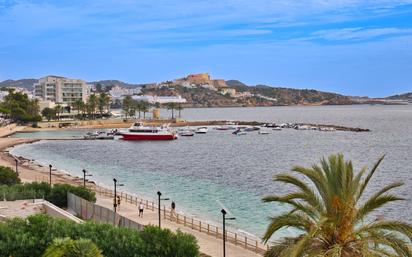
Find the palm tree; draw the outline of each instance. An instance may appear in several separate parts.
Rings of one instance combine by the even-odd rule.
[[[77,116],[80,117],[80,112],[82,108],[82,107],[84,104],[82,100],[81,99],[77,99],[74,103],[73,101],[72,107],[77,110]]]
[[[110,97],[105,92],[101,92],[97,100],[98,104],[98,107],[101,117],[103,116],[103,111],[106,109],[108,112],[110,101]]]
[[[141,110],[143,113],[143,119],[146,119],[145,116],[146,113],[150,111],[149,110],[150,106],[148,102],[142,102],[141,105]]]
[[[172,102],[166,104],[167,109],[172,111],[172,119],[174,119],[174,110],[175,110],[177,106],[176,103]]]
[[[98,100],[96,95],[95,94],[91,94],[89,97],[88,102],[90,114],[91,114],[92,118],[94,118],[94,115],[98,104]]]
[[[98,248],[91,240],[85,239],[73,240],[69,238],[57,238],[53,240],[52,244],[48,247],[42,257],[103,257],[103,256]]]
[[[134,105],[133,100],[131,96],[126,96],[123,100],[122,104],[122,108],[125,115],[125,119],[127,120],[128,116],[129,115],[133,105]]]
[[[58,121],[60,121],[60,113],[61,113],[63,109],[61,105],[59,104],[58,104],[54,107],[55,113],[56,111]]]
[[[290,227],[297,229],[301,234],[296,237],[285,239],[271,247],[265,257],[309,257],[313,256],[338,257],[355,257],[412,256],[411,246],[412,236],[412,225],[405,222],[379,219],[373,220],[370,214],[386,204],[404,199],[388,192],[404,183],[393,183],[382,187],[368,198],[364,199],[364,192],[383,158],[382,156],[368,173],[366,166],[355,175],[351,161],[345,161],[343,155],[332,155],[327,159],[322,159],[319,165],[314,165],[310,168],[297,166],[292,169],[299,177],[288,174],[282,174],[274,176],[274,181],[281,182],[296,187],[297,191],[281,196],[267,196],[263,198],[263,202],[273,202],[290,205],[292,207],[290,211],[281,215],[273,217],[264,235],[263,239],[266,243],[276,232],[283,228]]]
[[[177,103],[176,110],[178,110],[178,115],[180,119],[181,117],[181,112],[183,109],[182,105],[181,104],[180,102],[178,105]]]

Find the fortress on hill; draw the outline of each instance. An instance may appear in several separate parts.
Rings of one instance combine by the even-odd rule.
[[[211,79],[209,73],[201,73],[197,74],[191,74],[184,78],[176,79],[174,82],[177,84],[181,84],[186,83],[196,85],[211,85],[215,87],[217,89],[226,88],[227,86],[225,80],[221,79]]]

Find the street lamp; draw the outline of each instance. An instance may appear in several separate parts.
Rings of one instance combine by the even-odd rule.
[[[18,177],[19,174],[18,169],[18,161],[19,160],[15,159],[15,171]]]
[[[223,215],[223,257],[226,257],[226,249],[225,245],[226,239],[226,234],[225,221],[228,220],[235,220],[235,218],[234,217],[226,218],[226,215],[227,213],[225,209],[222,209],[221,212]]]
[[[50,187],[52,184],[52,166],[53,165],[49,164],[49,181]]]
[[[92,176],[92,174],[87,174],[87,171],[84,169],[82,170],[83,174],[83,185],[85,189],[86,185],[86,176]]]
[[[158,198],[158,214],[159,224],[159,228],[161,228],[161,200],[169,200],[169,198],[161,198],[162,193],[159,191],[157,192]]]
[[[124,184],[117,184],[117,179],[113,178],[114,186],[114,202],[113,207],[114,205],[114,211],[116,214],[117,210],[117,186],[124,186]]]

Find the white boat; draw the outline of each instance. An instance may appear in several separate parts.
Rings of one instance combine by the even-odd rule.
[[[179,131],[179,136],[183,136],[188,137],[189,136],[193,136],[196,134],[192,131],[181,131],[180,133]]]
[[[258,134],[265,135],[269,134],[269,132],[264,130],[260,130],[258,133]]]
[[[272,129],[272,130],[276,131],[280,131],[283,129],[279,127],[275,127],[273,128]]]
[[[143,125],[143,123],[134,123],[130,128],[125,131],[121,131],[122,139],[125,140],[172,140],[177,139],[177,135],[174,131],[170,130],[168,126],[164,125],[160,127],[152,126],[154,127],[148,127]]]
[[[195,133],[200,134],[206,134],[208,132],[208,128],[206,127],[200,127],[196,129],[195,132]]]

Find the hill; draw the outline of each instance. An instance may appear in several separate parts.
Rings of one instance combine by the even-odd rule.
[[[101,80],[97,81],[87,82],[89,84],[93,84],[95,85],[100,84],[104,87],[109,87],[115,85],[117,85],[123,87],[128,87],[126,88],[141,86],[138,84],[133,84],[125,82],[118,80]]]
[[[412,102],[412,92],[408,93],[407,93],[395,95],[387,97],[386,98],[386,99],[393,100],[400,100]]]
[[[0,87],[19,87],[27,89],[29,89],[29,90],[33,88],[33,84],[38,82],[38,79],[29,78],[29,79],[11,80],[5,80],[1,82],[0,83]]]

